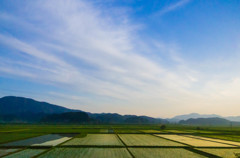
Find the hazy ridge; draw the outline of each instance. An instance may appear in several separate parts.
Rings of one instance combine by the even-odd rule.
[[[67,123],[77,123],[108,124],[161,124],[176,123],[188,125],[229,125],[231,124],[238,125],[240,120],[240,116],[232,116],[224,118],[224,117],[215,114],[205,115],[194,113],[182,115],[179,115],[169,119],[155,118],[147,116],[125,115],[121,115],[116,113],[95,113],[85,112],[80,110],[68,109],[68,108],[44,102],[41,102],[28,98],[12,96],[8,96],[0,98],[0,123]]]

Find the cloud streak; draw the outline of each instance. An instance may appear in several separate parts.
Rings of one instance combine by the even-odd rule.
[[[165,14],[176,10],[188,4],[191,0],[179,0],[178,2],[174,3],[171,4],[165,7],[159,11],[158,10],[157,15],[160,15],[161,16]]]

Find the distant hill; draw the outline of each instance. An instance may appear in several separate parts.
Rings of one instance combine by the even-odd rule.
[[[178,115],[170,119],[166,119],[170,122],[172,122],[176,123],[180,121],[181,120],[186,120],[192,118],[210,118],[217,117],[221,118],[221,116],[214,114],[203,114],[193,113],[189,113],[191,114],[179,115]]]
[[[127,118],[125,121],[125,123],[134,124],[148,124],[151,122],[149,120],[143,117],[134,116]]]
[[[127,118],[126,118],[124,122],[130,124],[157,124],[159,123],[164,124],[168,123],[168,121],[163,119],[158,119],[150,117],[144,116],[132,116]]]
[[[189,113],[191,114],[179,115],[178,115],[172,118],[166,119],[167,120],[171,123],[177,123],[182,120],[187,120],[191,118],[212,118],[214,117],[223,118],[230,121],[236,122],[240,122],[240,116],[232,116],[224,117],[219,115],[213,114],[203,114],[193,113]]]
[[[192,125],[228,125],[231,123],[234,125],[239,125],[240,120],[240,116],[221,117],[221,116],[213,114],[209,115],[205,115],[194,113],[183,115],[179,115],[174,117],[170,119],[166,119],[156,118],[146,116],[126,115],[122,115],[115,113],[93,113],[70,109],[60,106],[44,102],[37,101],[30,98],[19,97],[13,96],[8,96],[0,98],[0,123],[65,123],[82,123],[107,124],[161,124],[176,123]]]
[[[28,112],[28,113],[11,114],[0,114],[0,123],[35,123],[40,121],[43,117],[47,115],[48,114],[40,113],[32,113]]]
[[[87,113],[83,112],[65,112],[67,113],[55,114],[50,114],[44,117],[40,120],[40,122],[45,123],[49,123],[66,124],[72,124],[85,123],[89,123],[91,120],[88,115]]]
[[[232,122],[223,118],[214,117],[212,118],[191,118],[187,120],[182,120],[178,123],[180,124],[187,125],[192,125],[207,126],[229,126],[233,123]],[[234,125],[240,124],[238,122],[234,122]]]
[[[226,117],[224,118],[231,121],[235,121],[240,122],[240,116],[228,116],[230,117]]]
[[[64,107],[44,102],[40,102],[29,98],[19,97],[12,96],[8,96],[6,97],[0,98],[0,114],[3,115],[11,115],[18,114],[35,113],[33,114],[41,113],[48,114],[59,113],[70,112],[75,111]]]
[[[127,115],[122,115],[115,113],[104,113],[100,114],[89,114],[89,116],[97,121],[99,122],[97,123],[108,124],[153,124],[164,123],[164,124],[168,123],[168,121],[163,119],[159,119],[146,116]]]
[[[64,123],[62,124],[71,123],[84,123],[107,124],[151,124],[164,123],[168,123],[168,121],[145,116],[127,115],[122,115],[115,113],[101,113],[99,114],[87,113],[80,110],[74,110],[63,107],[57,105],[51,104],[44,102],[40,102],[29,98],[10,96],[0,98],[0,123]]]
[[[94,119],[99,123],[106,124],[114,124],[123,123],[125,118],[123,118],[125,117],[121,115],[116,113],[107,113],[95,114],[91,114],[90,112],[89,116]]]
[[[49,114],[58,114],[68,112],[81,111],[79,110],[74,110],[63,107],[57,105],[51,104],[45,102],[41,102],[28,98],[12,96],[8,96],[0,98],[0,123],[33,123],[38,122],[44,117]]]

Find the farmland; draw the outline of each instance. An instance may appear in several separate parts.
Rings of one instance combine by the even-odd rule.
[[[18,151],[20,149],[0,149],[0,157],[3,156],[4,156],[11,153]]]
[[[120,140],[119,140],[115,134],[89,134],[85,137],[81,138],[75,138],[70,141],[69,141],[66,143],[62,145],[106,145],[121,146],[123,145]]]
[[[74,158],[83,157],[92,157],[105,158],[109,157],[126,158],[131,158],[131,156],[125,148],[56,148],[58,149],[54,149],[47,153],[39,157],[42,158],[56,157],[61,158],[66,158],[70,157]]]
[[[154,130],[140,130],[141,132],[148,133],[164,133],[164,131]]]
[[[45,135],[32,138],[22,140],[14,142],[10,142],[5,144],[2,145],[4,146],[54,146],[63,142],[65,142],[65,141],[70,139],[72,137],[67,137],[62,135],[56,134],[48,134],[50,135]]]
[[[4,157],[6,158],[21,158],[32,157],[37,155],[45,151],[44,149],[25,149],[27,150],[23,150],[7,156]]]
[[[211,141],[216,142],[227,144],[233,145],[240,146],[240,142],[229,141],[225,140],[217,139],[209,138],[200,136],[196,136],[186,135],[186,136],[199,139]]]
[[[152,136],[153,135],[143,134],[120,134],[119,136],[127,146],[185,146],[182,144],[178,143],[164,139]]]
[[[203,148],[199,148],[198,150],[213,154],[221,157],[228,158],[236,158],[237,156],[238,154],[238,157],[240,153],[240,149],[215,149]]]
[[[158,136],[169,139],[170,140],[176,141],[186,144],[197,147],[234,147],[234,146],[226,144],[219,143],[205,140],[197,139],[189,137],[178,135],[156,135]]]
[[[135,157],[142,158],[147,158],[145,157],[152,158],[160,157],[163,158],[169,158],[184,157],[198,158],[202,158],[206,157],[192,152],[185,149],[173,148],[159,148],[161,149],[155,148],[130,148],[130,152],[131,151]]]
[[[22,133],[24,132],[19,133],[17,132],[11,133],[5,132],[7,133],[2,132],[0,133],[1,137],[0,140],[0,144],[3,143],[5,143],[13,141],[20,140],[33,137],[41,135],[38,133]]]
[[[240,131],[239,127],[231,131],[227,128],[220,127],[217,129],[208,127],[199,131],[190,126],[178,126],[169,125],[166,129],[162,130],[156,125],[21,125],[2,125],[0,128],[0,157],[4,156],[7,157],[39,157],[43,158],[52,157],[99,157],[128,158],[132,157],[139,158],[164,157],[168,158],[175,157],[189,157],[193,158],[210,157],[227,157],[234,158],[240,153],[240,149],[238,139],[231,141],[227,139],[215,138],[216,137],[226,137],[231,135],[232,139],[239,137]]]

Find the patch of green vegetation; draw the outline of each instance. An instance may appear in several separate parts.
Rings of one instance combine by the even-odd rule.
[[[105,127],[103,126],[105,125],[101,126],[95,125],[97,126],[81,125],[0,125],[0,133],[12,133],[16,132],[31,133],[43,133],[47,134],[52,133],[80,133],[84,132],[91,133],[99,133],[101,128]]]
[[[165,158],[182,158],[186,157],[193,158],[202,158],[206,157],[192,152],[185,149],[173,148],[129,148],[129,149],[135,157],[140,158],[154,158],[158,157]]]
[[[215,155],[225,158],[239,158],[240,153],[240,149],[216,149],[210,148],[212,149],[208,148],[196,148],[201,151],[202,151]]]
[[[82,138],[87,136],[87,133],[81,133],[77,135],[76,134],[75,138]]]
[[[195,138],[205,140],[216,142],[222,143],[225,144],[229,144],[237,146],[240,146],[240,142],[226,140],[214,138],[204,137],[200,136],[186,135],[184,135],[188,137]]]
[[[22,149],[0,149],[0,157],[4,156],[17,151]]]
[[[63,146],[66,145],[91,145],[95,146],[100,145],[100,146],[105,145],[110,146],[108,145],[115,146],[123,146],[123,145],[116,135],[114,134],[89,134],[85,137],[79,138],[75,138],[63,144]]]
[[[164,139],[154,136],[146,134],[119,134],[119,136],[127,146],[185,146],[182,144],[178,143]]]
[[[164,132],[169,133],[193,133],[185,130],[184,130],[164,130]]]
[[[56,126],[58,127],[50,126],[46,126],[48,127],[33,128],[28,132],[39,133],[84,133],[82,132],[87,133],[99,133],[100,131],[100,129],[96,128],[84,128],[71,126],[67,127],[69,126],[61,126],[63,127]]]
[[[24,150],[11,154],[7,156],[4,157],[6,158],[30,158],[35,156],[45,151],[45,149],[28,149]]]
[[[26,139],[12,142],[7,143],[2,145],[3,146],[55,146],[68,140],[72,138],[68,133],[68,135],[64,134],[46,134],[48,135],[44,135],[36,137]]]
[[[53,157],[64,158],[68,157],[69,158],[89,157],[106,158],[131,158],[131,156],[125,148],[56,148],[40,156],[40,158],[46,158]]]
[[[235,147],[232,145],[230,145],[216,142],[200,139],[189,137],[182,135],[170,134],[172,135],[168,134],[158,134],[157,136],[171,140],[179,142],[193,146],[200,147]]]
[[[100,129],[100,133],[108,133],[108,129]]]
[[[140,130],[141,132],[148,133],[165,133],[167,132],[156,130]]]
[[[122,133],[134,133],[132,134],[137,133],[144,133],[138,130],[130,129],[114,129],[114,132],[117,133],[121,134]]]
[[[226,140],[240,142],[240,136],[238,135],[212,135],[206,134],[202,134],[199,136],[209,137],[210,138],[214,138]]]
[[[190,133],[203,134],[218,134],[219,132],[220,131],[216,132],[218,131],[213,131],[199,130],[186,130],[186,132]]]
[[[19,140],[25,139],[38,136],[42,135],[39,133],[26,133],[20,132],[22,133],[13,132],[15,133],[1,133],[0,136],[0,143],[3,144],[1,143],[6,143]]]
[[[6,133],[19,132],[26,131],[30,129],[7,129],[5,130],[0,131],[0,133]]]

